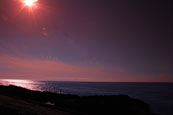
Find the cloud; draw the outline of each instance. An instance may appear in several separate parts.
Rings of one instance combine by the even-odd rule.
[[[128,72],[124,69],[117,67],[112,67],[99,64],[90,66],[85,66],[72,64],[63,62],[59,60],[53,59],[48,59],[30,58],[22,57],[11,55],[0,55],[0,78],[7,79],[7,78],[12,79],[22,79],[43,80],[58,80],[79,81],[125,81],[129,82],[132,81],[166,81],[167,76],[163,75],[158,75],[146,76],[138,75],[131,73]],[[168,77],[170,78],[168,79],[173,81],[172,77]]]
[[[30,79],[49,80],[83,80],[85,81],[92,80],[96,81],[95,80],[99,79],[104,81],[105,80],[111,79],[114,75],[113,73],[109,72],[105,72],[106,68],[107,69],[109,68],[101,67],[92,67],[82,66],[70,64],[65,63],[59,60],[45,59],[44,59],[24,58],[11,55],[1,55],[0,58],[1,62],[0,63],[0,77],[3,78],[17,78]],[[119,69],[115,70],[112,68],[114,70],[110,70],[113,71],[122,72]]]

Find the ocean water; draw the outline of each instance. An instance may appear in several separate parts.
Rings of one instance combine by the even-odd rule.
[[[73,82],[53,81],[40,81],[20,80],[0,80],[0,85],[10,85],[10,84],[23,87],[29,89],[33,90],[46,91],[57,92],[57,93],[61,90],[63,93],[68,94],[76,94],[81,96],[96,95],[111,95],[124,94],[128,95],[133,98],[136,98],[142,100],[150,105],[152,111],[161,115],[173,115],[173,83],[141,83],[113,82],[110,83],[106,82]]]

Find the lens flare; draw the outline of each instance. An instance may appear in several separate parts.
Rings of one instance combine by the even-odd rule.
[[[34,3],[35,3],[39,0],[23,0],[23,1],[25,5],[30,7],[34,5]]]

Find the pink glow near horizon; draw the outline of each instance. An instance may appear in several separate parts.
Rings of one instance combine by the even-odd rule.
[[[168,82],[172,80],[171,77],[163,75],[156,75],[144,76],[131,73],[128,72],[124,69],[116,67],[112,67],[106,66],[100,64],[89,66],[84,66],[71,64],[63,62],[59,60],[43,59],[27,58],[23,58],[15,56],[9,55],[1,55],[0,58],[1,62],[0,63],[0,69],[4,69],[7,71],[0,71],[0,78],[7,79],[5,78],[14,79],[21,79],[42,80],[55,80],[76,81],[124,81],[129,82],[148,81],[152,82],[155,81],[159,82],[160,81],[165,81],[165,77],[166,77]]]

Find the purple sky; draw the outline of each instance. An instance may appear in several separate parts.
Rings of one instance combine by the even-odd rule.
[[[155,0],[92,0],[39,0],[32,10],[25,6],[22,10],[23,4],[18,0],[1,0],[0,3],[0,78],[5,79],[22,79],[45,80],[57,80],[80,81],[125,81],[129,82],[133,81],[166,82],[173,82],[173,39],[173,19],[172,12],[173,10],[171,2],[167,1]]]

